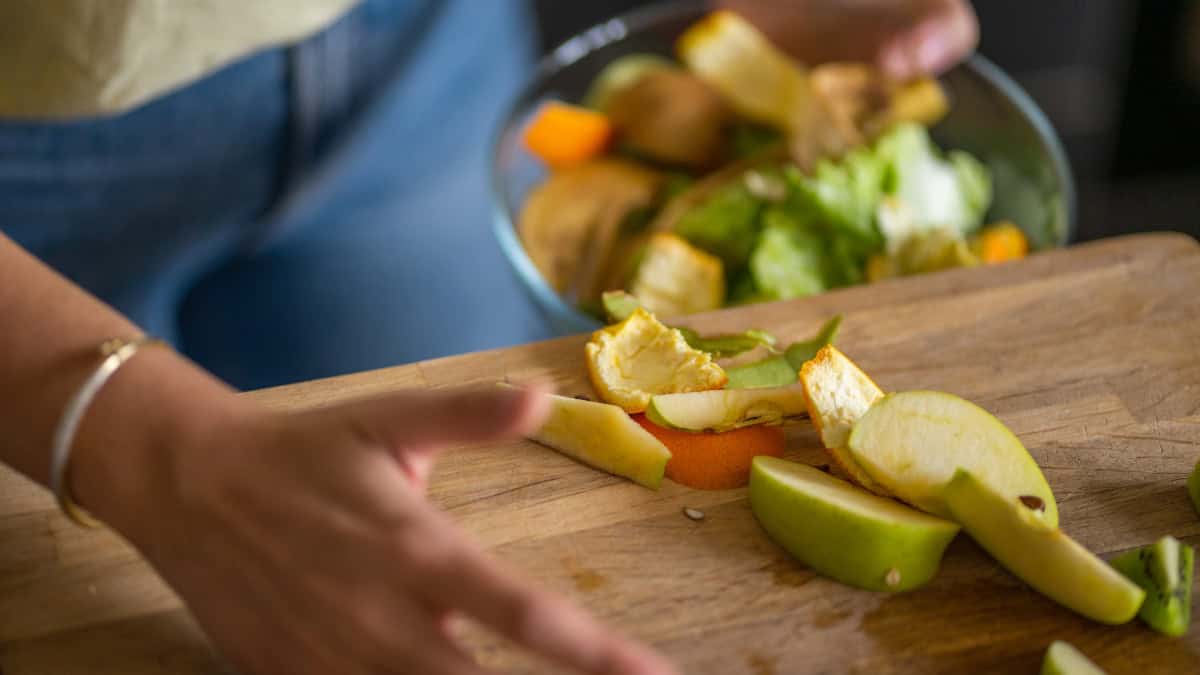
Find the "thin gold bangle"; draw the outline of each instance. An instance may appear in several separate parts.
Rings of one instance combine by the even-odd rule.
[[[144,346],[155,344],[165,344],[160,339],[144,335],[133,339],[114,338],[104,341],[99,348],[99,353],[104,357],[96,369],[71,398],[61,415],[53,437],[50,456],[50,487],[61,510],[68,519],[83,527],[97,527],[99,522],[78,505],[71,493],[70,482],[70,464],[72,445],[82,419],[98,393],[112,376]]]

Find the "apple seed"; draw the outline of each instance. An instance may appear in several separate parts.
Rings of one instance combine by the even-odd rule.
[[[1020,502],[1029,509],[1041,512],[1045,512],[1045,503],[1040,497],[1026,495],[1019,497]]]
[[[895,587],[899,585],[901,581],[901,572],[896,568],[890,568],[885,577],[885,583],[890,587]]]

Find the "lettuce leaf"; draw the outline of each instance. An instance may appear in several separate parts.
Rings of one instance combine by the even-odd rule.
[[[896,126],[879,139],[874,153],[885,168],[884,191],[901,202],[911,218],[911,233],[940,229],[964,238],[980,226],[991,202],[992,188],[990,171],[966,152],[954,151],[944,160],[925,128],[918,124],[902,124]]]
[[[886,165],[867,148],[856,148],[836,163],[825,160],[818,162],[812,176],[805,175],[797,167],[790,167],[786,173],[795,191],[793,208],[796,212],[816,220],[833,230],[858,238],[865,242],[878,242],[882,239],[874,225],[875,210],[883,193]]]
[[[739,180],[719,188],[708,200],[684,214],[676,226],[675,231],[693,245],[721,258],[725,265],[727,276],[745,265],[754,247],[758,230],[758,218],[764,202],[750,193],[744,182]]]
[[[769,210],[764,218],[764,228],[751,256],[749,264],[755,286],[759,293],[772,299],[786,299],[811,295],[822,292],[827,288],[825,268],[828,251],[821,234],[813,228],[799,227],[779,210]]]
[[[982,223],[992,201],[993,193],[993,183],[990,171],[977,159],[964,151],[952,150],[947,155],[949,161],[955,171],[958,182],[965,204],[972,214],[975,227]]]

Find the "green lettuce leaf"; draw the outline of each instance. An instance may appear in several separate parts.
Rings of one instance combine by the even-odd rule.
[[[734,124],[730,133],[732,153],[735,159],[750,157],[782,141],[783,137],[780,132],[772,128],[748,122],[739,122]]]
[[[865,242],[880,242],[880,236],[874,225],[875,211],[882,195],[885,175],[885,165],[867,148],[857,148],[835,163],[825,160],[819,161],[811,177],[792,167],[788,169],[787,176],[794,189],[793,211],[803,220],[814,220],[827,226],[833,231],[856,237]]]
[[[973,221],[976,225],[981,224],[992,201],[993,191],[993,185],[991,173],[979,160],[964,151],[952,150],[946,155],[956,174],[958,184],[966,206],[973,215]]]
[[[754,247],[758,228],[758,218],[764,202],[750,193],[744,182],[739,180],[718,189],[707,201],[684,214],[676,226],[676,232],[694,246],[720,257],[725,264],[727,276],[744,266]]]
[[[825,262],[826,278],[827,285],[831,288],[860,284],[864,279],[864,270],[868,257],[879,249],[878,244],[868,244],[856,238],[834,233],[828,244],[828,255]]]
[[[777,211],[769,211],[765,226],[751,256],[749,265],[756,289],[764,296],[774,299],[787,299],[817,294],[827,289],[825,270],[827,251],[823,238],[815,229],[798,227],[787,223],[783,216],[770,217]]]

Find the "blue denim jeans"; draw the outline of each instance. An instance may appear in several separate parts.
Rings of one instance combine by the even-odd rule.
[[[294,47],[260,52],[179,91],[118,117],[64,123],[0,122],[0,229],[40,258],[238,388],[255,388],[540,339],[550,331],[522,289],[491,235],[486,157],[493,128],[533,62],[533,27],[523,0],[368,0],[327,30]]]

